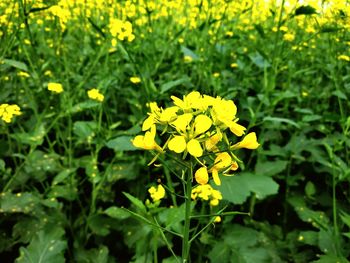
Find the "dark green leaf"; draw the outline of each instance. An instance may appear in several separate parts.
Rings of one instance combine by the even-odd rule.
[[[299,7],[295,10],[295,14],[296,16],[301,15],[308,15],[317,14],[316,9],[311,6],[307,5],[304,5]]]
[[[39,232],[37,234],[26,248],[22,247],[20,249],[20,255],[15,262],[20,263],[44,263],[48,262],[53,263],[65,263],[64,252],[67,246],[65,241],[63,239],[64,231],[61,227],[55,226],[47,227]]]
[[[114,206],[112,206],[105,210],[104,213],[113,218],[123,220],[121,219],[125,219],[129,217],[130,217],[130,213],[128,213],[125,209]]]

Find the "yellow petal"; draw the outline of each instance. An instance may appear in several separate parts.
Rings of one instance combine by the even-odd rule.
[[[202,167],[198,169],[195,173],[195,179],[197,183],[203,185],[207,184],[209,179],[208,172],[206,167]]]
[[[203,151],[200,144],[198,140],[194,139],[191,139],[187,144],[187,148],[189,153],[193,156],[195,157],[199,157],[202,156],[203,152]]]
[[[182,136],[175,136],[169,141],[168,148],[171,150],[177,153],[179,153],[183,152],[186,148],[186,141],[184,137]]]
[[[214,162],[214,167],[218,170],[223,169],[231,165],[232,161],[232,159],[230,155],[226,152],[223,152],[218,154]]]
[[[145,131],[150,129],[153,124],[154,126],[154,118],[151,114],[143,123],[142,127],[142,131]]]
[[[258,148],[260,144],[257,142],[257,138],[255,132],[250,132],[252,133],[247,134],[242,141],[232,146],[233,149],[245,148],[248,149],[254,149]]]
[[[215,169],[212,170],[212,175],[214,183],[219,186],[221,185],[221,181],[218,174],[218,171]]]
[[[189,113],[185,113],[185,114],[178,116],[178,117],[175,121],[171,123],[178,131],[185,132],[187,127],[191,121],[193,116],[193,115]]]
[[[230,126],[229,127],[232,133],[236,134],[235,135],[240,137],[241,136],[245,133],[243,132],[247,129],[244,126],[240,125],[235,122],[232,122]]]
[[[135,147],[140,148],[144,148],[144,144],[143,142],[144,140],[144,136],[143,135],[139,135],[135,137],[132,141],[132,143]]]
[[[207,116],[203,114],[196,116],[194,123],[195,133],[195,135],[197,135],[205,133],[210,128],[212,124],[212,120]]]

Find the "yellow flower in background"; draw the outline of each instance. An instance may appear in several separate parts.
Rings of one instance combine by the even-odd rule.
[[[58,94],[63,92],[64,91],[63,88],[62,84],[58,83],[51,82],[49,83],[48,84],[48,90]]]
[[[19,106],[15,104],[12,105],[8,104],[1,104],[0,107],[0,117],[3,121],[7,123],[11,123],[13,117],[17,115],[18,116],[22,114],[22,113]]]
[[[350,61],[350,57],[346,55],[339,55],[338,58],[338,60],[341,60],[349,62]]]
[[[17,76],[21,77],[26,78],[30,77],[30,73],[29,75],[28,73],[24,71],[21,71],[17,73]]]
[[[183,57],[185,63],[190,63],[194,60],[193,59],[191,56],[185,55],[184,58]]]
[[[132,76],[134,77],[130,77],[130,81],[134,84],[137,84],[141,82],[141,80],[139,77],[135,76]]]
[[[255,132],[250,132],[252,133],[247,134],[241,142],[237,143],[230,148],[234,149],[238,149],[242,148],[251,149],[256,149],[258,148],[260,144],[257,142],[257,138]]]
[[[153,201],[154,202],[155,202],[159,201],[165,197],[165,192],[166,194],[164,187],[160,184],[156,187],[153,186],[148,189],[148,193],[149,192],[151,197]]]
[[[101,102],[104,100],[104,95],[100,93],[98,89],[94,88],[88,91],[87,92],[89,98]]]
[[[283,39],[286,41],[291,42],[295,39],[295,35],[291,33],[286,33],[283,35]]]

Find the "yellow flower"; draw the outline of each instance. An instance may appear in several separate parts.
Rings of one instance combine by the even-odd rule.
[[[231,156],[226,152],[221,152],[223,153],[219,153],[214,161],[214,165],[210,170],[210,171],[212,174],[213,180],[216,185],[221,185],[221,181],[219,177],[219,171],[226,170],[227,168],[231,168],[233,162]]]
[[[53,92],[55,93],[59,93],[63,92],[63,88],[62,84],[58,83],[57,83],[52,82],[48,83],[48,90]]]
[[[203,155],[203,150],[198,140],[194,139],[189,140],[191,141],[186,142],[186,140],[184,136],[180,135],[176,135],[169,141],[168,148],[171,150],[177,153],[181,153],[185,151],[187,148],[187,150],[191,155],[195,157],[199,157]]]
[[[338,58],[338,60],[343,60],[349,62],[350,61],[350,57],[346,55],[339,55]]]
[[[238,64],[236,63],[231,63],[230,67],[234,69],[234,68],[238,68]]]
[[[220,223],[222,220],[220,216],[216,216],[214,220],[215,223]]]
[[[133,145],[138,148],[141,148],[147,150],[156,150],[160,152],[164,152],[163,151],[159,145],[155,142],[156,129],[155,125],[153,125],[150,130],[145,133],[145,135],[139,135],[135,137],[132,141]]]
[[[195,179],[197,183],[203,185],[207,184],[209,179],[208,172],[206,167],[202,167],[198,169],[195,174]]]
[[[205,184],[203,185],[199,185],[192,189],[191,196],[191,198],[195,200],[195,199],[199,198],[206,201],[210,201],[210,205],[212,206],[216,206],[219,204],[219,200],[222,200],[222,195],[220,191],[213,189],[209,184]]]
[[[13,117],[16,115],[18,115],[17,116],[22,114],[18,105],[12,104],[14,105],[5,104],[1,104],[0,107],[0,117],[4,122],[9,123],[11,122]]]
[[[93,89],[87,91],[88,96],[90,99],[97,100],[97,101],[102,102],[104,99],[104,95],[100,93],[98,89],[93,88]]]
[[[186,55],[184,57],[184,62],[187,63],[191,63],[193,60],[194,59],[190,56]]]
[[[25,78],[31,77],[30,76],[27,72],[23,71],[21,71],[17,73],[17,76]]]
[[[165,190],[163,186],[159,184],[157,187],[157,188],[153,186],[148,189],[148,191],[150,194],[153,201],[154,202],[156,202],[164,198],[165,196]]]
[[[294,40],[295,39],[295,35],[291,33],[286,33],[283,35],[283,39],[286,41],[290,42]]]
[[[242,148],[251,149],[256,149],[258,148],[260,144],[257,142],[257,138],[255,132],[250,132],[252,133],[247,134],[241,142],[234,144],[236,145],[231,146],[232,149],[238,149]]]
[[[141,80],[139,77],[135,76],[132,76],[134,77],[130,77],[130,81],[134,84],[137,84],[141,82]]]

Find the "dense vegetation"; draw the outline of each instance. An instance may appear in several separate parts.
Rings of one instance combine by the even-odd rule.
[[[300,262],[347,262],[350,255],[350,148],[350,5],[346,0],[323,1],[272,1],[177,0],[173,1],[55,0],[1,0],[0,8],[0,262],[99,262],[184,262],[189,253],[189,262]],[[206,142],[220,132],[219,152],[228,152],[230,176],[223,176],[228,172],[218,168],[214,153],[202,154],[200,147],[209,152]],[[202,106],[186,106],[186,97],[194,94],[207,95],[214,99]],[[197,132],[195,145],[182,147],[182,132],[188,132],[190,126]],[[197,197],[192,190],[205,185],[210,188],[210,203]],[[174,104],[182,106],[165,122],[158,114]],[[149,143],[145,140],[155,129],[142,136],[157,121],[157,138]],[[228,121],[218,114],[221,103],[229,106],[226,114],[234,116]],[[182,123],[172,121],[181,114],[192,113],[182,131]],[[243,151],[238,145],[241,138],[252,139]],[[205,167],[211,162],[216,162],[195,174],[194,165]],[[150,126],[147,120],[149,116],[155,116]],[[221,183],[213,172],[216,166]],[[187,211],[193,216],[189,221]]]

